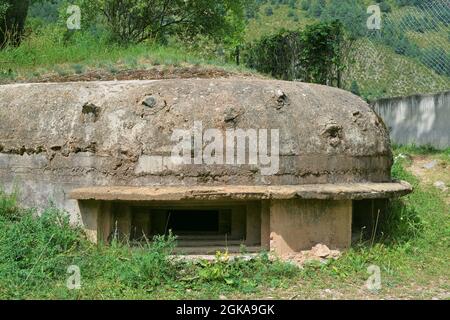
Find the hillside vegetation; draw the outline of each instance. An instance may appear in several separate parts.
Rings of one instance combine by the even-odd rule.
[[[343,75],[343,87],[371,100],[378,98],[445,91],[450,89],[450,3],[446,0],[433,2],[408,0],[377,1],[382,12],[382,29],[378,32],[367,31],[366,22],[368,17],[367,8],[374,1],[342,0],[257,0],[258,5],[250,17],[244,38],[251,43],[269,34],[277,34],[280,29],[295,30],[322,21],[338,19],[343,23],[347,33],[354,42],[348,55],[347,67]]]
[[[306,26],[337,19],[341,21],[351,45],[343,65],[341,86],[369,100],[385,97],[444,91],[450,89],[450,59],[449,55],[450,23],[450,6],[445,6],[448,0],[433,1],[428,7],[428,1],[402,0],[376,0],[382,12],[382,31],[369,33],[366,26],[367,8],[374,1],[362,0],[250,0],[207,2],[200,2],[199,7],[183,7],[180,1],[165,17],[159,7],[164,1],[155,0],[152,6],[139,4],[139,0],[134,8],[128,7],[105,16],[102,12],[112,10],[115,0],[76,1],[56,0],[31,0],[20,45],[15,40],[6,44],[0,52],[0,83],[32,81],[53,81],[169,78],[174,77],[201,77],[255,75],[248,67],[244,48],[264,37],[276,34],[283,30],[303,30]],[[68,30],[66,24],[68,17],[67,8],[71,2],[81,7],[81,30]],[[194,18],[187,25],[178,25],[176,18],[187,10]],[[7,7],[11,0],[0,0],[0,18]],[[161,15],[159,26],[147,17],[152,14]],[[207,9],[211,15],[204,17],[195,13]],[[135,21],[128,31],[125,21]]]

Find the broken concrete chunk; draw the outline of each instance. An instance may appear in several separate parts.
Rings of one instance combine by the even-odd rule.
[[[325,258],[329,256],[331,254],[331,250],[325,245],[321,244],[318,244],[312,248],[310,252],[313,255],[321,258]]]
[[[154,97],[150,96],[148,97],[147,97],[143,100],[142,104],[147,107],[152,108],[156,106],[156,99]]]
[[[292,263],[297,266],[301,268],[308,263],[317,262],[324,264],[331,259],[337,259],[341,256],[341,252],[338,250],[330,250],[327,245],[322,244],[318,244],[310,250],[305,250],[298,253],[292,253],[285,255],[281,256],[282,260]]]
[[[276,108],[278,110],[282,108],[283,107],[288,104],[288,98],[286,94],[280,89],[278,89],[275,94],[275,98],[277,103]]]

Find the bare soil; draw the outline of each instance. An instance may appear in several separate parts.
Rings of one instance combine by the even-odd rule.
[[[150,80],[173,79],[204,78],[202,79],[217,78],[223,78],[238,77],[242,78],[253,77],[257,77],[255,74],[230,71],[218,67],[192,66],[158,66],[147,69],[133,69],[119,70],[113,73],[107,70],[100,69],[98,70],[89,70],[81,74],[75,74],[61,75],[54,73],[45,74],[31,79],[27,78],[5,79],[0,79],[0,84],[18,83],[35,82],[39,83],[54,82],[70,82],[93,81],[133,80]]]

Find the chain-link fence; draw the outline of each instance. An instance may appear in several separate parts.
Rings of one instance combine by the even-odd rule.
[[[409,5],[387,10],[389,12],[380,12],[378,28],[371,30],[364,36],[357,39],[352,46],[352,50],[348,61],[348,67],[344,77],[344,87],[371,100],[385,97],[389,97],[441,92],[450,90],[450,0],[427,0],[414,2],[414,5]],[[376,9],[371,8],[367,12],[377,15]],[[355,24],[355,28],[360,26]]]
[[[347,42],[342,55],[344,59],[341,87],[371,100],[382,98],[440,92],[450,90],[450,0],[375,0],[371,1],[359,0],[300,0],[296,1],[274,0],[259,0],[258,15],[252,15],[247,33],[258,34],[252,40],[263,39],[268,34],[275,34],[282,28],[293,30],[304,30],[307,25],[322,22],[328,22],[338,19],[343,25],[347,35]],[[302,81],[306,79],[296,79]],[[260,28],[257,32],[253,31]]]

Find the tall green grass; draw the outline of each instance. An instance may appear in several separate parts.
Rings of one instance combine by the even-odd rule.
[[[67,214],[51,206],[38,216],[34,210],[23,209],[17,204],[15,195],[0,193],[0,299],[47,298],[96,298],[100,299],[117,298],[170,298],[183,297],[187,289],[212,297],[224,292],[254,292],[260,284],[269,278],[275,283],[287,280],[297,272],[297,268],[279,261],[271,261],[265,253],[249,261],[241,259],[229,260],[227,254],[218,254],[216,261],[185,261],[173,258],[172,254],[176,241],[174,237],[157,236],[152,241],[133,248],[121,242],[113,242],[110,246],[94,245],[87,241],[81,229],[71,225]],[[69,275],[66,270],[72,265],[79,267],[81,274],[81,290],[70,290],[65,286]]]
[[[408,159],[397,157],[392,169],[392,174],[394,178],[407,181],[413,186],[414,192],[402,198],[391,201],[388,214],[380,224],[377,231],[377,240],[373,245],[366,243],[357,244],[340,259],[327,266],[322,266],[323,275],[351,282],[358,281],[364,281],[368,276],[366,268],[372,264],[380,266],[385,287],[406,283],[426,281],[431,276],[450,277],[448,266],[450,259],[450,208],[444,201],[441,194],[435,189],[421,185],[419,180],[404,168],[409,164]],[[403,152],[409,148],[395,149],[396,154]],[[427,154],[423,149],[421,154]]]
[[[96,34],[89,31],[82,31],[71,33],[55,24],[51,24],[44,27],[40,31],[29,34],[19,47],[9,47],[0,51],[0,76],[4,78],[24,78],[43,74],[63,70],[67,72],[79,74],[88,69],[100,69],[108,71],[114,67],[119,70],[126,69],[143,69],[153,66],[167,65],[171,66],[196,65],[221,67],[231,71],[249,71],[241,67],[226,63],[225,61],[213,56],[205,56],[179,45],[161,45],[153,43],[144,43],[125,46],[112,42],[107,33],[101,32]]]

